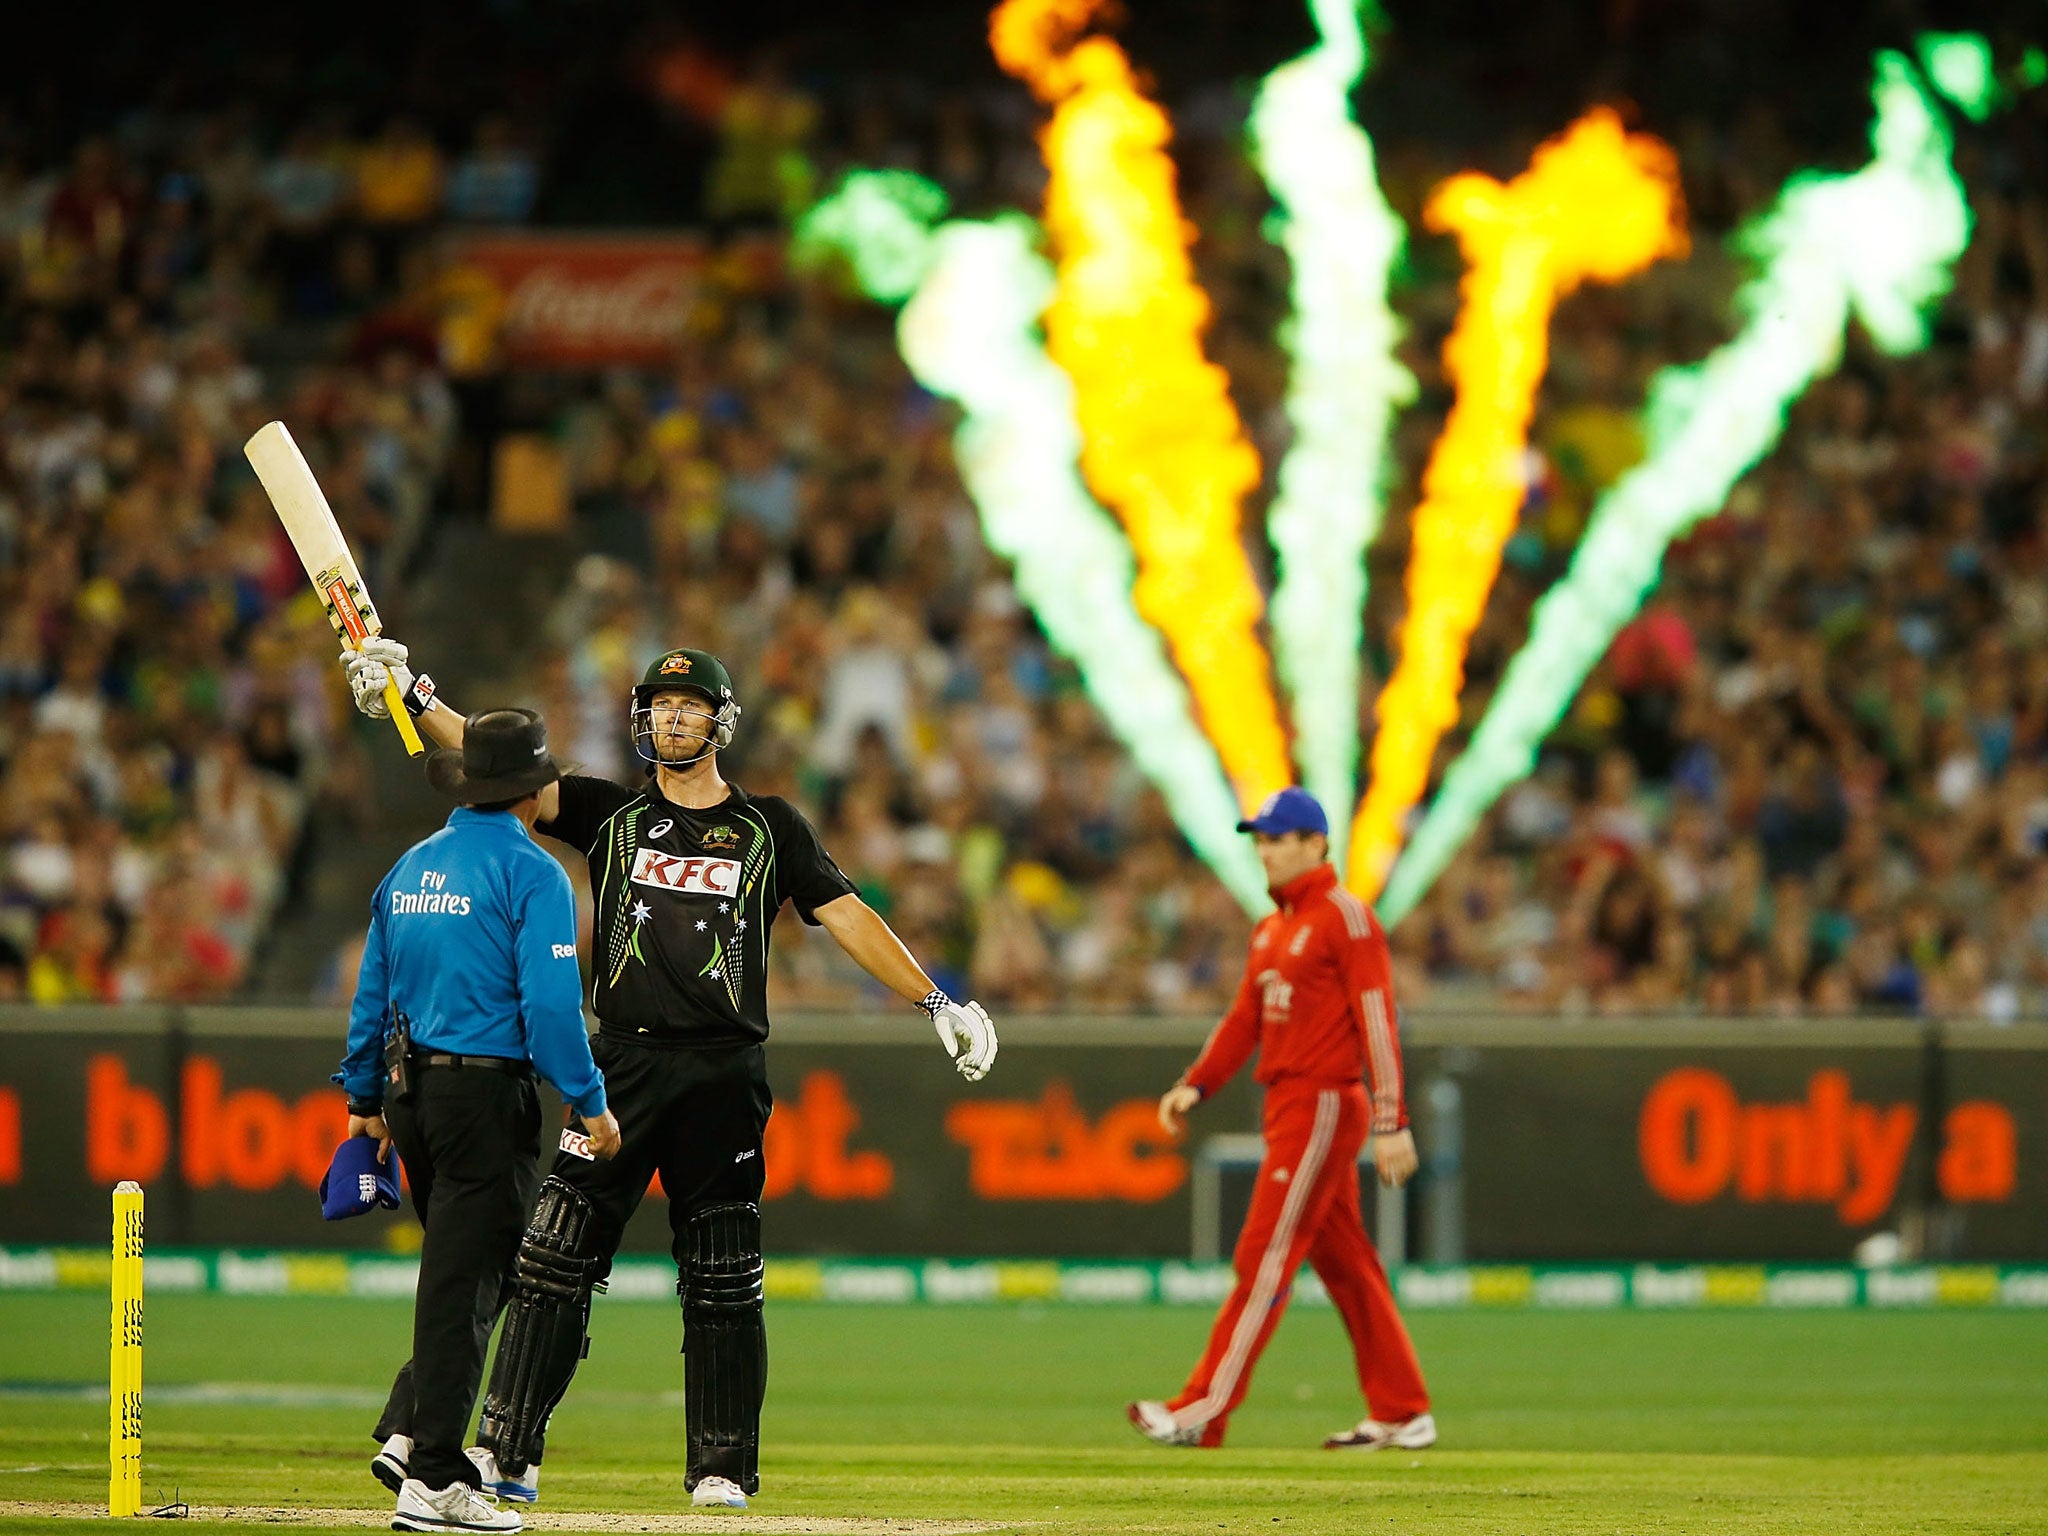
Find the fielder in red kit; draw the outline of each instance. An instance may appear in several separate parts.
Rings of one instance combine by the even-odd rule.
[[[1327,1449],[1424,1448],[1437,1439],[1426,1387],[1386,1274],[1361,1222],[1357,1161],[1369,1135],[1374,1139],[1376,1172],[1383,1185],[1400,1186],[1415,1172],[1417,1157],[1407,1121],[1388,949],[1383,931],[1365,903],[1341,887],[1328,858],[1328,823],[1322,808],[1306,791],[1291,787],[1274,794],[1238,831],[1253,833],[1277,909],[1254,928],[1246,973],[1235,1001],[1186,1075],[1160,1099],[1160,1120],[1177,1135],[1186,1112],[1226,1083],[1258,1051],[1257,1081],[1264,1085],[1264,1158],[1234,1257],[1236,1286],[1216,1319],[1206,1350],[1181,1392],[1170,1400],[1132,1402],[1126,1414],[1141,1433],[1161,1444],[1217,1447],[1291,1295],[1293,1278],[1303,1261],[1312,1264],[1340,1313],[1352,1344],[1368,1417],[1323,1441]]]

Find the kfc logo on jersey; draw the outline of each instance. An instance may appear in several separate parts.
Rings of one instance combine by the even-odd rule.
[[[636,856],[630,878],[635,883],[679,893],[731,897],[737,890],[741,866],[738,860],[677,856],[642,847]]]

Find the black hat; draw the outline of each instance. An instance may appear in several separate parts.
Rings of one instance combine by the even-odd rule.
[[[560,770],[548,750],[545,722],[537,712],[519,707],[479,712],[468,717],[461,749],[439,748],[429,755],[426,766],[429,784],[464,805],[487,804],[520,799],[560,778]]]

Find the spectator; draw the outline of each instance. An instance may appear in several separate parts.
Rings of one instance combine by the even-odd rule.
[[[479,121],[470,152],[456,166],[447,184],[446,210],[450,218],[459,223],[482,225],[523,225],[531,218],[538,195],[539,175],[532,155],[519,145],[510,121],[501,115],[490,115]]]

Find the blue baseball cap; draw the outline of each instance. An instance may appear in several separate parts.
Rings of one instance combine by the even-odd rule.
[[[1309,832],[1327,836],[1329,831],[1328,819],[1318,801],[1302,787],[1287,787],[1269,796],[1254,815],[1237,823],[1237,832],[1275,835],[1293,832]]]
[[[340,1220],[365,1214],[378,1206],[393,1210],[401,1204],[396,1155],[386,1162],[378,1159],[379,1140],[364,1134],[343,1139],[319,1185],[324,1220]]]

